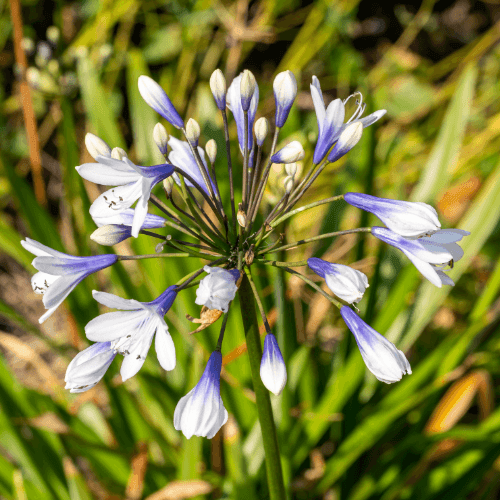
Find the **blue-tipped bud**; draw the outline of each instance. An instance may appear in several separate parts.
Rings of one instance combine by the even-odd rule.
[[[274,81],[273,86],[276,106],[275,121],[277,127],[282,127],[286,121],[295,98],[297,94],[297,85],[295,77],[291,71],[287,70],[277,75]]]
[[[359,122],[354,122],[346,127],[344,131],[340,135],[339,139],[330,153],[328,157],[328,162],[334,162],[336,161],[346,154],[358,143],[361,138],[363,129],[363,125]]]
[[[148,76],[143,75],[138,78],[138,85],[139,91],[146,103],[176,128],[180,129],[184,127],[184,122],[161,86]]]
[[[243,111],[248,111],[250,107],[251,101],[253,97],[256,86],[256,81],[254,75],[248,70],[244,70],[240,83],[241,103]]]
[[[220,69],[216,69],[212,74],[210,80],[210,87],[215,100],[217,106],[220,111],[224,110],[226,106],[226,82],[223,74]]]
[[[299,141],[293,141],[277,152],[270,158],[273,163],[293,163],[301,160],[304,158],[305,154],[304,150]]]
[[[153,139],[157,146],[161,154],[166,157],[168,153],[168,136],[167,132],[165,128],[161,123],[157,123],[153,130]]]
[[[342,306],[340,312],[349,329],[353,334],[364,361],[367,367],[375,376],[379,380],[386,383],[393,383],[399,381],[405,373],[411,374],[411,367],[403,352],[399,350],[388,340],[367,324],[351,309],[347,306]]]
[[[287,373],[285,364],[275,336],[270,333],[266,335],[264,343],[264,350],[260,367],[260,374],[262,382],[267,389],[276,395],[279,395],[283,390],[287,381]]]

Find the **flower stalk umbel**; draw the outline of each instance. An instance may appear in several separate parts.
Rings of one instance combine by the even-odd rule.
[[[275,266],[299,278],[336,305],[355,339],[368,369],[382,382],[393,383],[412,371],[404,353],[364,322],[348,305],[360,302],[369,284],[367,276],[351,267],[314,257],[302,262],[280,262],[272,259],[272,254],[343,234],[367,232],[383,242],[401,250],[427,279],[437,286],[454,284],[444,271],[464,254],[457,243],[468,232],[456,229],[442,229],[436,211],[427,204],[392,200],[356,193],[348,193],[296,207],[324,169],[347,154],[360,141],[364,129],[386,114],[382,109],[363,118],[365,107],[361,94],[335,100],[326,106],[318,79],[313,77],[311,92],[318,123],[318,139],[314,148],[306,148],[298,141],[283,141],[279,136],[297,94],[297,81],[290,71],[278,74],[273,85],[276,106],[274,131],[265,117],[257,118],[259,87],[252,73],[246,70],[227,87],[223,73],[216,69],[209,82],[223,126],[226,152],[218,152],[215,140],[202,137],[200,125],[192,118],[183,120],[165,92],[151,77],[139,77],[139,91],[146,102],[171,125],[178,137],[170,136],[163,124],[157,123],[151,136],[165,162],[153,166],[136,166],[121,148],[112,148],[99,138],[88,133],[85,143],[95,162],[75,167],[82,178],[111,188],[96,198],[89,211],[98,227],[90,237],[97,243],[109,247],[130,238],[151,238],[152,253],[137,256],[106,254],[84,257],[69,256],[27,238],[22,245],[36,256],[32,264],[39,271],[32,279],[34,291],[42,294],[47,312],[39,319],[43,322],[84,278],[119,261],[161,258],[190,258],[202,261],[199,269],[167,287],[161,295],[147,303],[94,290],[94,299],[112,310],[93,319],[85,328],[86,336],[95,343],[77,355],[67,369],[67,388],[74,392],[84,392],[99,382],[116,356],[122,355],[121,375],[125,381],[141,369],[153,341],[159,363],[166,371],[175,369],[175,342],[163,317],[181,292],[196,285],[196,304],[203,306],[201,317],[223,318],[219,340],[197,385],[180,400],[174,414],[174,426],[189,438],[194,435],[212,438],[229,418],[221,396],[220,383],[224,334],[231,303],[238,292],[265,452],[270,499],[285,499],[277,436],[269,392],[279,395],[287,385],[286,364],[270,326],[253,276],[254,266]],[[358,228],[315,236],[294,242],[284,242],[285,234],[277,231],[291,216],[324,204],[343,202],[376,215],[388,227]],[[273,163],[282,166],[285,177],[278,202],[270,209],[262,202]],[[312,278],[296,270],[297,266],[308,268],[325,281],[333,296],[323,290]],[[231,151],[228,108],[236,124],[238,151]],[[297,165],[314,149],[311,161],[301,179]],[[257,321],[256,304],[266,331],[263,351]],[[352,116],[346,118],[346,102],[356,96],[357,109]],[[218,179],[228,179],[230,196],[223,199]],[[162,214],[148,213],[153,207]]]

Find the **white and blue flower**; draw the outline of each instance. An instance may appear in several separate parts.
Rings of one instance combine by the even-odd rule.
[[[70,390],[71,393],[79,393],[87,391],[96,385],[103,377],[117,353],[113,348],[111,342],[97,342],[76,355],[70,363],[66,371],[65,380],[66,384],[65,388]]]
[[[287,70],[278,74],[274,80],[273,87],[276,107],[275,116],[275,123],[277,127],[282,127],[286,121],[294,101],[297,94],[297,83],[295,77],[291,71]]]
[[[176,364],[175,347],[165,321],[164,316],[172,305],[177,295],[176,286],[169,286],[161,295],[151,302],[141,302],[131,299],[124,299],[115,295],[103,292],[93,291],[93,298],[105,306],[120,310],[103,314],[90,321],[85,328],[85,332],[88,339],[97,342],[110,342],[113,349],[125,357],[120,370],[123,382],[136,374],[144,363],[154,336],[155,338],[155,348],[159,363],[166,370],[173,370]]]
[[[403,352],[399,350],[388,340],[362,320],[352,309],[347,306],[342,306],[340,310],[341,315],[349,329],[353,334],[363,359],[367,367],[375,376],[379,380],[388,384],[400,381],[405,373],[411,374],[411,367]]]
[[[202,174],[187,142],[178,139],[171,136],[168,143],[171,149],[168,158],[171,163],[187,174],[209,195],[209,191]],[[202,147],[198,146],[198,151],[208,177],[211,180],[214,191],[216,189],[215,185],[208,172],[208,166],[205,157],[205,152]],[[173,177],[178,185],[182,184],[176,172]],[[185,181],[187,186],[192,187],[194,186],[187,178]]]
[[[244,151],[244,145],[245,141],[244,132],[244,113],[241,101],[242,99],[240,87],[243,74],[241,72],[232,82],[228,89],[226,97],[227,105],[233,114],[237,127],[238,139],[241,151]],[[253,136],[252,132],[259,99],[259,89],[256,83],[253,95],[251,99],[248,111],[248,151],[252,152],[253,140]]]
[[[138,86],[140,94],[148,105],[175,127],[179,129],[184,129],[184,122],[173,105],[168,96],[158,83],[149,77],[147,76],[143,75],[138,78]]]
[[[97,156],[98,163],[87,163],[75,168],[82,178],[98,184],[118,186],[103,193],[95,200],[90,209],[91,217],[109,217],[131,207],[134,202],[138,201],[135,208],[132,226],[132,236],[137,237],[147,215],[148,203],[152,189],[155,185],[173,174],[174,167],[168,164],[164,164],[148,167],[137,166],[126,157],[121,160],[101,156]]]
[[[311,87],[311,94],[317,118],[319,133],[313,159],[313,164],[319,164],[325,156],[330,148],[334,145],[347,125],[354,122],[360,122],[365,128],[374,123],[386,113],[386,110],[379,110],[363,118],[360,118],[363,113],[366,106],[360,101],[355,112],[348,121],[344,125],[345,113],[345,104],[351,96],[344,101],[340,99],[335,99],[326,108],[318,78],[313,75]]]
[[[286,366],[281,352],[278,345],[276,337],[272,333],[268,333],[265,338],[263,354],[260,366],[260,376],[264,385],[268,390],[278,396],[283,390],[287,381],[287,375]]]
[[[439,230],[441,226],[436,210],[431,206],[425,203],[419,202],[409,202],[377,197],[365,194],[348,192],[344,196],[344,200],[348,203],[356,207],[374,214],[392,231],[404,237],[415,237],[435,232]]]
[[[174,426],[176,430],[180,430],[188,439],[195,435],[212,439],[219,430],[226,422],[228,418],[228,413],[224,406],[220,393],[220,375],[222,363],[222,354],[218,351],[214,351],[211,355],[203,374],[197,385],[185,396],[180,399],[175,409],[174,416]]]
[[[340,264],[334,264],[319,258],[309,258],[307,262],[309,267],[318,275],[325,279],[327,285],[332,292],[341,299],[349,303],[359,302],[362,298],[364,293],[369,285],[367,276],[363,273],[348,266]]]
[[[471,234],[467,231],[458,229],[450,229],[440,230],[427,237],[423,237],[416,239],[405,238],[387,228],[377,227],[373,227],[371,233],[376,237],[392,246],[401,250],[412,262],[422,275],[437,287],[442,287],[443,284],[448,285],[454,285],[453,281],[443,270],[450,265],[461,259],[464,253],[460,246],[456,242],[461,240],[465,236]]]
[[[79,283],[90,274],[110,266],[118,260],[117,256],[113,254],[100,255],[87,257],[75,257],[55,250],[29,238],[20,242],[24,248],[36,256],[32,264],[39,272],[32,277],[31,283],[35,293],[43,294],[43,304],[48,311],[39,319],[40,324],[44,322],[56,309]]]
[[[229,303],[233,300],[238,289],[236,284],[240,274],[238,270],[227,270],[216,267],[205,266],[204,271],[209,274],[200,281],[199,286],[196,291],[196,298],[195,303],[199,305],[204,305],[209,309],[216,309],[225,313],[228,311]]]

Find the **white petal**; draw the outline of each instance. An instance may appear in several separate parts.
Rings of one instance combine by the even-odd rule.
[[[54,281],[45,293],[43,297],[43,303],[47,309],[54,308],[61,304],[68,295],[85,276],[86,273],[79,273],[77,274],[67,275],[59,277],[58,279]]]
[[[94,299],[98,302],[108,307],[123,310],[137,310],[143,307],[141,302],[133,299],[125,299],[116,295],[109,293],[93,290],[92,293]]]
[[[313,78],[313,84],[310,85],[311,94],[317,118],[319,130],[320,134],[321,133],[325,119],[326,114],[326,110],[320,87],[318,90],[319,84],[315,85],[314,76]]]
[[[167,371],[174,369],[176,365],[175,346],[168,330],[168,327],[165,322],[161,320],[156,330],[155,343],[155,347],[159,363]]]
[[[435,269],[431,264],[420,259],[411,253],[403,249],[402,250],[405,254],[412,262],[419,272],[433,284],[441,289],[442,282]]]
[[[137,311],[120,311],[105,313],[95,318],[88,323],[85,328],[86,337],[90,340],[100,342],[112,341],[129,335],[131,336],[135,334],[136,330],[140,328],[146,318],[152,314],[148,310],[141,309]]]
[[[132,237],[138,237],[141,228],[143,224],[147,214],[148,210],[148,205],[149,197],[150,193],[148,192],[147,196],[143,195],[139,199],[135,209],[134,217],[131,230]]]
[[[33,254],[37,256],[52,256],[59,257],[69,258],[73,257],[61,252],[57,251],[38,242],[29,238],[25,238],[27,239],[21,241],[21,245],[28,251]]]
[[[142,178],[134,183],[116,187],[101,194],[93,203],[90,208],[89,212],[92,217],[110,217],[115,215],[121,211],[130,208],[133,203],[141,196],[142,190]]]
[[[136,170],[132,168],[126,163],[120,160],[99,156],[100,163],[87,163],[75,168],[82,178],[97,184],[113,186],[124,185],[138,180],[141,176]]]

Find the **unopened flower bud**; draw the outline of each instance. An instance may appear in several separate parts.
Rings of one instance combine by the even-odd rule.
[[[40,86],[41,77],[40,76],[40,72],[37,68],[33,67],[29,67],[26,72],[26,78],[30,86],[34,88],[39,88]]]
[[[163,184],[167,197],[169,198],[171,197],[174,183],[174,179],[171,177],[169,177],[163,180]]]
[[[97,243],[104,246],[111,246],[123,241],[131,236],[131,226],[108,224],[100,227],[93,232],[90,236],[91,239]]]
[[[286,121],[294,100],[297,94],[297,85],[295,77],[291,71],[287,70],[277,75],[274,81],[273,86],[276,106],[275,121],[277,127],[282,127]]]
[[[237,218],[238,224],[242,227],[246,227],[246,215],[245,213],[242,209],[240,203],[239,209],[237,213]]]
[[[32,55],[35,49],[35,45],[33,40],[32,39],[28,37],[24,37],[22,40],[21,44],[22,48],[26,53],[28,55]]]
[[[194,119],[190,118],[187,123],[186,128],[186,136],[187,140],[193,145],[197,147],[199,139],[201,131],[199,125]]]
[[[141,95],[147,104],[174,126],[179,129],[184,128],[184,122],[161,86],[148,76],[143,75],[138,78],[138,88]]]
[[[51,75],[56,76],[59,74],[60,67],[58,61],[54,59],[51,59],[47,64],[47,69]]]
[[[46,61],[48,61],[52,56],[52,49],[48,43],[46,42],[39,42],[37,46],[37,55],[42,59]]]
[[[265,387],[276,395],[279,395],[283,390],[286,384],[287,378],[287,373],[285,364],[275,336],[271,333],[268,333],[265,337],[263,354],[260,367],[260,373],[261,379]]]
[[[291,190],[292,191],[294,183],[294,180],[292,176],[286,176],[283,182],[286,194],[290,194]]]
[[[159,242],[155,247],[155,253],[159,253],[163,252],[164,246],[165,246],[165,242]]]
[[[168,152],[168,136],[167,132],[165,128],[161,123],[157,123],[153,130],[153,139],[162,155],[166,156]]]
[[[304,150],[301,144],[297,141],[293,141],[287,145],[279,151],[272,156],[271,161],[274,163],[293,163],[301,160],[304,158],[305,154]]]
[[[111,149],[107,143],[103,140],[97,136],[91,133],[87,133],[85,137],[85,144],[88,151],[91,156],[96,160],[99,155],[107,157],[111,157]]]
[[[297,170],[297,165],[294,161],[294,163],[290,163],[285,165],[285,170],[288,175],[288,176],[295,177]]]
[[[362,136],[363,126],[361,122],[354,122],[346,127],[344,131],[340,135],[339,139],[332,150],[328,156],[328,162],[334,162],[336,161],[346,154],[358,143]]]
[[[226,82],[223,74],[220,69],[216,69],[212,74],[210,80],[210,87],[218,108],[219,110],[224,110],[226,106]]]
[[[118,160],[122,161],[124,158],[128,158],[128,156],[124,149],[117,147],[115,147],[111,152],[111,157]]]
[[[210,139],[207,143],[205,147],[205,149],[211,163],[215,163],[216,158],[217,154],[217,145],[214,139]]]
[[[250,106],[251,101],[254,94],[255,89],[256,85],[256,81],[253,73],[248,70],[244,70],[241,80],[240,85],[241,100],[242,106],[243,111],[248,111]]]
[[[268,120],[264,117],[260,117],[256,122],[254,128],[256,139],[257,145],[261,147],[268,134],[269,130],[269,125]]]

